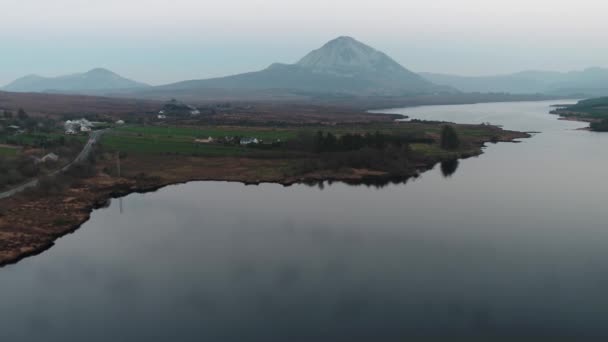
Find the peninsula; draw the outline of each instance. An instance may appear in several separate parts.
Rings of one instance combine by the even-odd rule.
[[[120,121],[115,117],[96,116],[90,119],[105,132],[90,156],[67,171],[54,176],[36,175],[40,180],[37,188],[0,200],[0,265],[10,264],[50,248],[56,239],[75,230],[87,221],[92,210],[105,205],[111,199],[132,193],[153,191],[168,185],[194,181],[229,181],[256,184],[267,182],[289,185],[297,183],[317,184],[327,181],[333,181],[380,186],[393,182],[404,182],[441,163],[480,155],[484,144],[491,142],[507,142],[530,136],[525,133],[509,131],[490,125],[459,125],[442,122],[395,121],[404,117],[397,115],[373,114],[351,110],[301,106],[285,108],[272,106],[223,104],[197,107],[172,101],[162,106],[153,120],[149,115],[125,115]],[[14,152],[3,157],[6,164],[40,150],[40,144],[62,147],[62,142],[77,146],[87,140],[88,129],[66,138],[61,128],[51,129],[47,133],[23,132],[16,136],[8,132],[5,140],[21,146],[11,146]],[[38,120],[28,116],[22,113],[22,120]],[[71,125],[81,121],[72,120]]]

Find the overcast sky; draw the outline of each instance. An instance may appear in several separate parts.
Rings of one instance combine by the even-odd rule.
[[[546,69],[563,71],[598,66],[608,67],[607,21],[608,2],[597,0],[379,0],[368,1],[346,0],[5,0],[0,0],[0,45],[0,85],[26,74],[34,73],[49,76],[82,71],[97,67],[105,67],[131,78],[154,84],[224,75],[261,69],[274,62],[294,62],[311,50],[340,35],[352,36],[386,53],[411,70],[475,75],[505,73],[529,69]]]

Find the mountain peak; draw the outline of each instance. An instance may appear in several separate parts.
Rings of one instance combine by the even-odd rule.
[[[311,69],[322,71],[341,69],[373,69],[373,66],[383,63],[397,64],[384,54],[360,42],[351,37],[342,36],[328,42],[319,49],[313,51],[306,56],[297,63],[300,66]]]
[[[435,85],[403,67],[385,54],[351,37],[341,36],[326,43],[318,49],[311,52],[295,64],[273,64],[264,70],[214,79],[186,81],[159,87],[170,94],[174,91],[183,94],[189,91],[196,93],[203,89],[221,89],[250,91],[254,90],[279,91],[296,94],[302,92],[313,94],[344,94],[362,96],[401,96],[413,94],[426,94],[439,91],[453,91],[448,88]]]
[[[364,79],[380,81],[385,84],[390,83],[397,87],[428,88],[433,86],[416,74],[406,69],[387,55],[351,37],[342,36],[328,42],[320,48],[311,52],[299,61],[296,65],[317,73],[334,75],[343,77]]]
[[[354,38],[349,36],[340,36],[326,43],[326,45],[341,44],[356,43],[365,45]]]
[[[116,75],[115,73],[107,69],[103,68],[95,68],[90,70],[85,74],[96,75]]]

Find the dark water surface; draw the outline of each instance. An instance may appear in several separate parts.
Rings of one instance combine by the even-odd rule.
[[[155,193],[130,195],[122,200],[123,213],[116,199],[109,208],[97,210],[77,233],[61,238],[52,250],[0,270],[0,341],[405,341],[407,337],[488,337],[536,338],[577,336],[575,340],[608,336],[608,181],[608,135],[574,130],[585,124],[561,121],[548,114],[550,102],[533,102],[411,108],[393,111],[424,119],[438,119],[469,123],[490,122],[511,129],[543,132],[518,144],[503,143],[489,146],[482,157],[460,161],[454,174],[454,165],[441,166],[406,184],[380,188],[334,184],[322,188],[302,185],[287,188],[277,185],[246,186],[234,183],[202,182],[168,187]]]

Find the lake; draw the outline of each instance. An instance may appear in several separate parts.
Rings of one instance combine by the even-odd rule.
[[[475,123],[488,122],[516,130],[542,132],[520,142],[489,145],[482,156],[428,172],[406,184],[393,184],[382,188],[335,183],[322,186],[243,185],[238,183],[198,182],[164,188],[154,193],[130,195],[94,212],[80,230],[59,240],[51,250],[0,270],[0,341],[399,341],[449,337],[453,339],[532,338],[568,337],[589,338],[608,337],[608,237],[606,197],[608,190],[606,179],[608,135],[577,130],[583,123],[560,121],[549,113],[552,101],[407,108],[384,111],[422,119]]]

